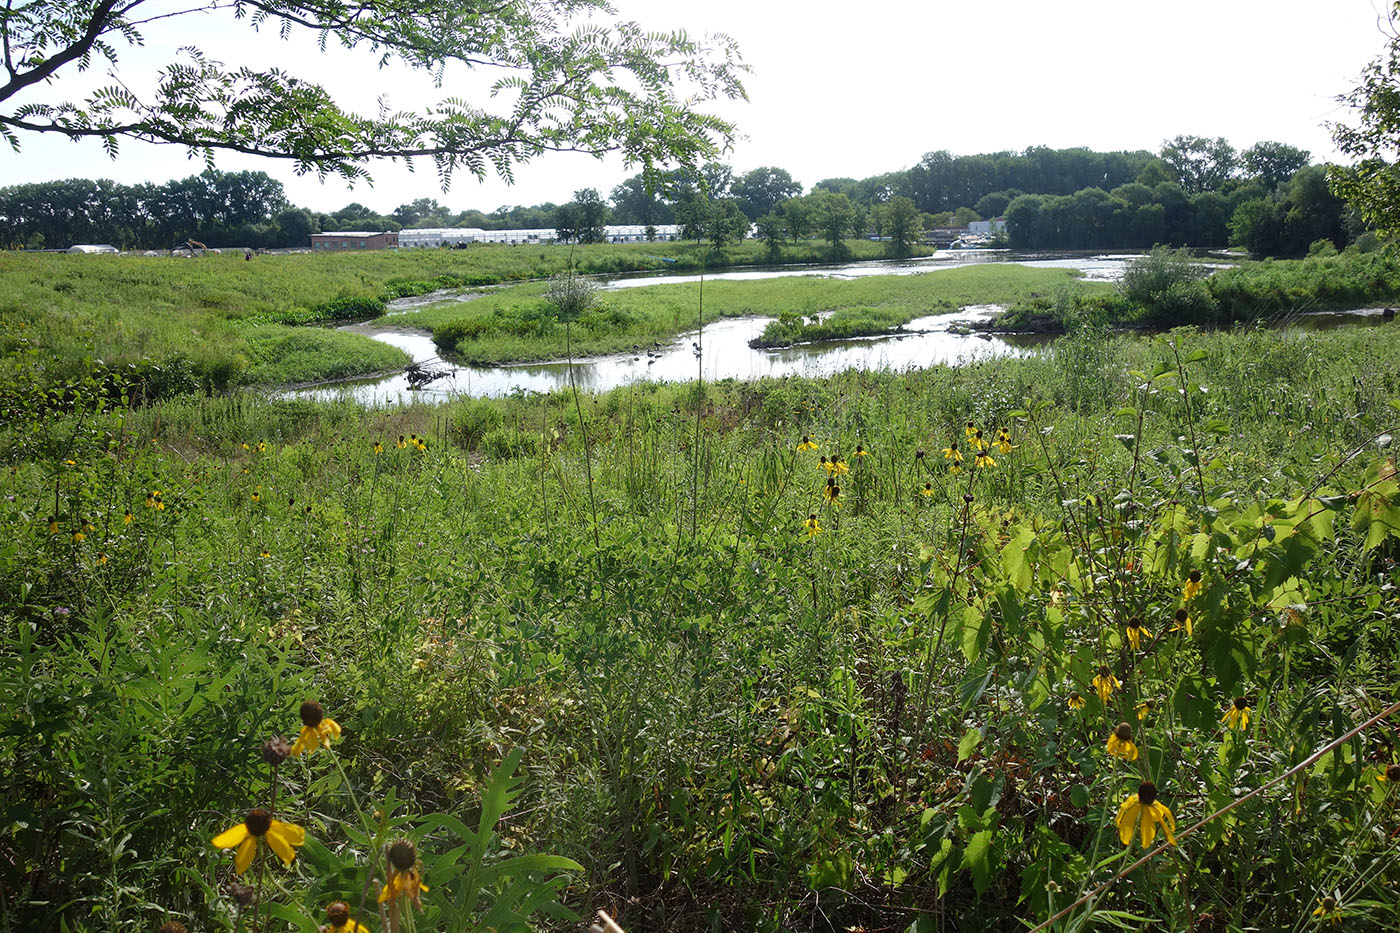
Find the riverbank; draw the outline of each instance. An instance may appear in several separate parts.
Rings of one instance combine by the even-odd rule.
[[[693,282],[600,292],[597,307],[586,313],[566,332],[543,301],[543,283],[493,291],[467,304],[451,302],[394,316],[393,325],[430,331],[442,355],[464,363],[489,364],[560,360],[570,351],[577,358],[651,348],[699,325],[702,302],[701,285]],[[809,321],[829,315],[879,315],[880,327],[870,333],[884,333],[914,319],[973,305],[1022,303],[1071,285],[1094,292],[1110,288],[1104,283],[1076,283],[1074,270],[1031,268],[1010,263],[989,263],[904,276],[874,276],[845,280],[810,277],[706,282],[703,291],[703,319],[707,322],[728,318],[769,317],[788,320],[781,326],[794,343],[822,327]]]

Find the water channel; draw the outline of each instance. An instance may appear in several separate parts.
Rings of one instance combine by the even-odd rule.
[[[818,377],[853,368],[897,371],[1033,352],[1051,339],[1043,335],[994,335],[967,330],[965,325],[984,320],[1001,310],[994,306],[975,306],[912,320],[896,333],[868,338],[821,342],[770,350],[751,349],[747,342],[761,333],[770,317],[721,319],[704,327],[702,353],[697,353],[698,334],[684,333],[670,343],[633,353],[575,360],[574,376],[581,391],[600,392],[644,381],[718,380],[789,376]],[[325,400],[349,398],[367,405],[391,405],[415,400],[434,402],[457,396],[498,397],[520,392],[547,392],[569,386],[569,365],[562,361],[492,366],[459,366],[442,361],[428,332],[394,325],[393,316],[443,301],[472,299],[473,294],[447,292],[393,301],[385,318],[342,328],[400,347],[414,360],[446,375],[414,391],[405,373],[288,391],[287,396]],[[988,262],[1015,262],[1034,267],[1076,269],[1088,280],[1116,281],[1134,255],[1112,254],[1085,255],[1012,253],[1004,250],[946,250],[922,259],[899,262],[862,262],[831,266],[741,269],[706,275],[706,280],[749,280],[805,275],[834,278],[922,274]],[[614,289],[696,281],[699,275],[643,275],[615,277],[604,287]]]

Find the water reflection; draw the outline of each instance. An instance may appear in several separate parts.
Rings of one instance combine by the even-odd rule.
[[[599,392],[640,382],[668,382],[704,378],[711,381],[786,376],[820,377],[852,368],[895,371],[1026,353],[1046,338],[997,336],[963,331],[961,326],[989,317],[1002,309],[992,306],[979,306],[913,320],[899,333],[877,337],[817,343],[776,350],[754,350],[747,345],[772,318],[754,317],[720,320],[704,328],[702,353],[697,353],[698,334],[690,332],[658,350],[593,358],[574,363],[574,378],[582,391]],[[454,396],[497,397],[520,391],[546,392],[569,387],[569,364],[558,362],[496,366],[457,366],[441,361],[428,333],[384,328],[372,323],[345,328],[401,348],[415,360],[450,374],[417,390],[410,390],[406,375],[293,391],[290,396],[318,399],[351,398],[364,404],[383,405],[413,400],[440,401]]]

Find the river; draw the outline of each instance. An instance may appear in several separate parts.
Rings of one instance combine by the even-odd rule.
[[[748,341],[762,332],[770,317],[725,318],[704,326],[703,340],[694,332],[685,333],[666,345],[639,352],[582,359],[574,362],[574,377],[581,391],[600,392],[644,381],[722,380],[790,376],[818,377],[853,368],[896,371],[1032,352],[1049,341],[1048,336],[995,335],[967,330],[964,325],[982,321],[1002,310],[994,306],[976,306],[910,321],[897,333],[867,338],[823,342],[769,350],[750,349]],[[391,405],[416,400],[435,402],[457,396],[498,397],[521,392],[548,392],[569,386],[569,365],[562,361],[492,366],[461,366],[442,361],[429,333],[394,325],[393,316],[442,301],[471,300],[473,292],[445,292],[394,301],[383,319],[342,327],[401,348],[416,362],[444,375],[415,391],[404,373],[288,391],[285,396],[326,400],[348,397],[366,405]],[[1015,262],[1034,267],[1075,269],[1091,280],[1117,281],[1134,254],[1092,254],[1014,253],[1003,250],[943,250],[930,257],[899,262],[873,261],[826,266],[753,268],[706,274],[706,280],[750,280],[806,275],[834,278],[922,274],[988,262]],[[643,275],[611,277],[604,288],[615,289],[696,281],[699,275]],[[1326,322],[1356,318],[1333,313]]]

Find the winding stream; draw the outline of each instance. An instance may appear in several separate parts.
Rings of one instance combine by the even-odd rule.
[[[1029,353],[1053,339],[1050,335],[996,335],[967,331],[964,325],[987,319],[1002,309],[995,306],[975,306],[916,319],[896,333],[866,338],[820,342],[773,350],[752,350],[747,341],[761,333],[771,317],[726,318],[704,326],[702,354],[696,352],[697,334],[689,331],[668,343],[635,352],[576,360],[573,374],[581,391],[600,392],[644,381],[716,380],[790,376],[821,377],[852,368],[895,371]],[[569,387],[569,366],[564,361],[488,366],[455,365],[442,360],[428,332],[394,325],[393,316],[443,301],[470,301],[478,292],[452,291],[396,300],[384,318],[340,328],[400,347],[414,360],[446,375],[414,391],[404,373],[287,391],[286,396],[322,400],[349,398],[366,405],[390,405],[413,401],[438,402],[455,396],[498,397],[520,392],[547,392]],[[833,266],[754,268],[705,275],[707,280],[750,280],[806,275],[836,278],[921,274],[989,262],[1015,262],[1034,267],[1077,269],[1089,280],[1117,281],[1134,254],[1069,255],[1012,253],[1004,250],[946,250],[925,258],[900,262],[872,261]],[[615,277],[604,287],[614,289],[697,281],[699,275],[643,275]],[[1305,316],[1319,319],[1308,326],[1337,326],[1342,323],[1380,323],[1379,310],[1368,312],[1336,312]]]

